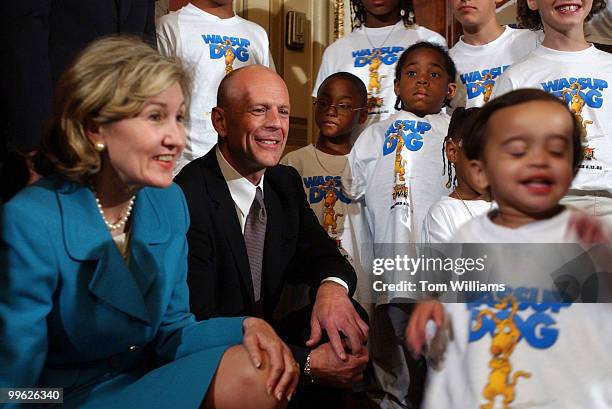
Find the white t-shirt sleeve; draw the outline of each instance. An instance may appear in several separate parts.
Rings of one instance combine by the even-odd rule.
[[[269,49],[268,50],[269,61],[267,65],[268,67],[276,72],[277,71],[276,68],[273,58]]]
[[[314,87],[312,92],[312,96],[315,97],[317,96],[318,89],[321,84],[327,77],[333,73],[332,68],[332,63],[331,59],[332,57],[332,53],[329,49],[334,45],[332,44],[325,49],[321,62]]]
[[[170,14],[161,17],[158,21],[156,30],[157,42],[157,47],[160,53],[161,54],[167,56],[173,56],[177,55],[177,47],[178,43],[177,38],[179,34],[175,31],[179,29],[176,24],[176,16]]]
[[[348,159],[348,163],[342,175],[342,191],[349,199],[356,200],[362,199],[365,194],[368,182],[367,166],[372,161],[376,159],[376,154],[377,150],[373,149],[371,143],[374,133],[378,128],[376,124],[367,128],[362,132],[351,150]]]
[[[425,243],[447,243],[451,240],[453,233],[452,229],[450,228],[450,224],[444,211],[440,206],[434,205],[430,210],[424,220],[422,234],[422,241]]]
[[[431,30],[428,31],[430,31],[430,35],[426,37],[424,41],[425,41],[441,45],[443,47],[447,50],[448,46],[446,39],[443,36],[436,32]]]
[[[496,81],[492,92],[491,99],[493,99],[504,94],[514,90],[517,87],[513,83],[511,76],[512,76],[512,71],[513,70],[509,69],[503,73],[501,77]]]
[[[258,34],[263,40],[262,51],[262,59],[261,64],[270,68],[275,71],[277,71],[271,54],[269,40],[267,33],[262,27],[256,25]]]

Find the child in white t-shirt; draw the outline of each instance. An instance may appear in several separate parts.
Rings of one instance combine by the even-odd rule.
[[[179,10],[160,17],[157,24],[158,50],[165,55],[175,55],[182,59],[191,69],[194,77],[189,116],[189,126],[186,146],[176,166],[175,173],[192,160],[204,155],[217,143],[217,134],[213,127],[210,114],[216,104],[217,90],[220,82],[227,73],[240,67],[253,64],[260,64],[273,68],[274,64],[269,52],[269,43],[267,34],[263,28],[234,14],[231,1],[194,0]]]
[[[480,108],[475,107],[466,109],[459,107],[454,110],[450,122],[448,133],[445,139],[442,154],[448,176],[447,187],[453,186],[453,191],[450,195],[442,197],[440,201],[431,206],[423,224],[421,239],[422,243],[443,243],[448,242],[459,227],[474,217],[487,212],[491,207],[489,196],[487,191],[478,190],[468,169],[469,161],[463,148],[470,138],[469,128]],[[446,157],[449,161],[446,166]]]
[[[419,243],[423,221],[430,206],[438,201],[440,197],[451,193],[445,186],[445,178],[439,166],[439,156],[448,128],[450,117],[443,108],[454,95],[456,70],[453,62],[446,50],[436,44],[421,42],[409,47],[401,56],[396,66],[394,86],[396,97],[395,107],[399,112],[387,119],[369,126],[359,137],[349,155],[348,165],[343,175],[343,191],[350,199],[362,202],[364,209],[363,215],[372,235],[373,242],[372,249],[373,257],[391,257],[391,247],[377,248],[379,243]],[[370,342],[375,384],[381,389],[372,391],[377,404],[380,408],[411,407],[419,405],[418,387],[419,367],[403,347],[403,340],[396,334],[402,334],[409,312],[404,308],[407,304],[393,304],[398,294],[386,292],[373,294],[373,300],[378,304],[372,321]]]
[[[396,62],[403,51],[411,45],[421,41],[434,42],[446,47],[446,40],[440,34],[414,23],[414,17],[412,0],[375,2],[359,0],[351,0],[356,26],[352,32],[334,42],[325,49],[312,95],[316,97],[317,90],[324,79],[335,72],[351,72],[360,78],[368,89],[368,119],[361,130],[373,123],[387,118],[397,112],[394,108],[395,98],[393,81]]]
[[[459,76],[457,95],[452,102],[452,106],[460,106],[471,107],[480,106],[489,101],[496,80],[509,66],[525,57],[536,48],[542,37],[541,32],[535,32],[525,29],[516,29],[509,27],[500,26],[497,20],[496,7],[498,1],[494,0],[453,0],[453,15],[462,26],[463,33],[459,41],[448,51],[456,64]]]
[[[449,193],[444,176],[440,170],[438,158],[447,134],[450,117],[443,108],[455,93],[455,65],[446,50],[435,44],[422,42],[409,47],[402,55],[396,67],[395,92],[397,96],[395,107],[400,111],[391,117],[368,127],[359,137],[349,155],[349,164],[343,176],[343,190],[350,199],[365,201],[366,217],[373,235],[374,243],[419,243],[423,220],[430,206],[438,201],[441,196]]]
[[[329,76],[320,86],[314,103],[315,120],[320,132],[316,144],[307,146],[289,153],[281,160],[281,164],[293,166],[303,179],[304,187],[310,205],[325,230],[337,244],[341,251],[352,263],[358,274],[358,287],[353,297],[359,302],[363,302],[360,295],[364,290],[359,287],[367,282],[360,258],[361,243],[370,241],[367,227],[360,216],[363,210],[360,202],[350,201],[342,192],[342,174],[347,164],[348,155],[351,149],[355,131],[367,118],[367,91],[360,79],[351,73],[339,72]]]
[[[542,254],[544,248],[533,245],[529,254],[515,254],[509,246],[486,263],[502,270],[504,281],[512,285],[502,291],[481,293],[482,297],[468,303],[442,304],[432,301],[417,306],[405,333],[409,347],[418,355],[426,341],[425,323],[433,319],[439,327],[451,328],[455,338],[448,343],[441,370],[429,372],[424,408],[449,409],[457,407],[493,407],[499,401],[502,407],[581,408],[611,407],[610,380],[612,370],[607,341],[612,335],[611,306],[607,304],[582,304],[559,300],[549,293],[553,286],[533,287],[518,284],[514,278],[526,273],[536,281],[538,275],[545,279],[563,265],[583,253],[579,247],[566,247],[572,251],[552,257]],[[471,171],[480,188],[488,188],[498,208],[465,224],[451,241],[458,243],[572,243],[606,239],[603,235],[588,237],[572,224],[577,214],[558,203],[569,187],[582,159],[580,128],[565,104],[557,98],[540,90],[524,89],[509,93],[484,105],[472,130],[472,138],[466,146],[467,156],[480,158],[471,162]],[[599,253],[599,267],[607,268],[611,259]]]
[[[612,223],[612,55],[598,49],[584,40],[584,24],[606,4],[600,0],[584,1],[573,4],[561,2],[553,3],[548,0],[523,0],[518,2],[518,18],[522,25],[534,29],[544,27],[545,35],[541,45],[525,59],[509,68],[496,83],[493,93],[494,97],[518,88],[539,88],[565,100],[581,126],[584,160],[563,203],[581,208],[590,214],[604,218],[607,223]]]

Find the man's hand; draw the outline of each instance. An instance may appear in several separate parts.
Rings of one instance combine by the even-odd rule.
[[[368,325],[360,318],[348,296],[346,289],[339,284],[332,282],[323,282],[317,292],[316,298],[311,317],[311,335],[305,346],[312,347],[317,346],[321,339],[322,330],[326,331],[334,351],[342,361],[346,361],[347,357],[339,331],[348,338],[348,344],[352,354],[358,356],[363,354],[363,344],[367,341]]]
[[[249,317],[244,320],[243,325],[244,332],[243,339],[243,343],[248,352],[255,367],[260,368],[263,361],[262,351],[266,352],[269,358],[270,374],[266,382],[266,387],[269,395],[273,392],[275,397],[280,401],[284,395],[289,399],[295,392],[299,378],[299,366],[295,361],[291,351],[283,341],[278,336],[272,327],[264,321],[257,318]]]
[[[310,352],[311,374],[317,383],[340,388],[350,388],[353,384],[362,380],[363,376],[363,372],[368,362],[368,355],[367,348],[363,349],[363,354],[357,355],[349,354],[346,361],[340,360],[334,351],[330,342],[322,344]]]

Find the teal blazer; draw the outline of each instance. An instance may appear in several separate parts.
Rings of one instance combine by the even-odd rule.
[[[187,247],[185,235],[190,223],[184,197],[176,184],[165,189],[143,188],[137,193],[132,216],[129,265],[125,263],[98,211],[93,193],[89,188],[51,176],[20,192],[0,209],[0,387],[64,387],[64,408],[197,408],[203,399],[223,353],[227,347],[242,342],[242,318],[223,318],[197,322],[189,311],[187,282]]]

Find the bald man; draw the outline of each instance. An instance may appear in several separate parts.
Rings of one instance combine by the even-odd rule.
[[[274,324],[272,315],[287,281],[307,283],[316,299],[302,322],[295,320],[289,325],[276,325],[301,365],[304,384],[313,383],[345,388],[360,380],[368,358],[365,343],[368,327],[356,311],[350,298],[356,286],[356,273],[319,224],[306,199],[300,177],[295,169],[278,164],[285,146],[289,125],[290,108],[288,92],[284,80],[266,67],[254,65],[238,69],[227,75],[219,86],[217,104],[212,113],[213,124],[218,134],[218,144],[208,154],[188,164],[175,179],[185,193],[190,213],[188,282],[192,312],[200,319],[222,316],[256,315]],[[333,406],[330,399],[316,403],[317,407]]]

